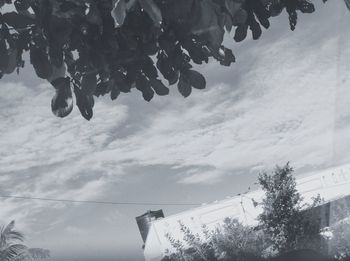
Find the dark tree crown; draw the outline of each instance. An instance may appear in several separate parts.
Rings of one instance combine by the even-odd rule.
[[[13,4],[16,11],[2,13],[0,8],[0,76],[10,74],[24,66],[23,53],[29,52],[31,63],[38,77],[48,80],[56,91],[51,103],[52,110],[55,116],[66,117],[73,109],[73,92],[78,107],[83,117],[89,120],[93,115],[94,97],[109,94],[112,100],[116,99],[121,92],[127,93],[134,87],[139,90],[146,101],[150,101],[154,95],[165,95],[169,93],[168,85],[176,84],[180,93],[185,97],[191,94],[192,88],[204,89],[206,85],[205,76],[191,68],[193,64],[207,63],[210,57],[216,60],[222,65],[228,66],[235,62],[235,57],[230,49],[223,46],[224,33],[234,31],[234,40],[238,42],[244,40],[250,32],[254,40],[259,39],[262,33],[262,27],[269,28],[271,17],[279,15],[284,9],[289,14],[290,29],[294,30],[297,23],[298,13],[314,13],[314,5],[307,0],[14,0],[0,0],[0,7],[6,4]],[[345,0],[349,7],[349,0]]]

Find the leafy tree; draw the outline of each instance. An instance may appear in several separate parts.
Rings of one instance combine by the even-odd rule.
[[[13,4],[16,11],[0,13],[0,77],[4,74],[10,74],[24,66],[23,53],[29,52],[30,61],[38,77],[48,80],[56,91],[51,103],[52,112],[59,117],[66,117],[73,110],[73,92],[78,107],[83,117],[89,120],[93,115],[94,97],[109,94],[113,101],[122,92],[128,93],[134,87],[139,90],[146,101],[150,101],[154,95],[167,95],[170,91],[164,83],[164,79],[171,85],[177,84],[179,92],[185,97],[189,96],[193,89],[203,89],[206,85],[206,81],[202,74],[192,68],[193,63],[198,64],[207,63],[210,57],[216,59],[221,65],[228,66],[235,62],[235,57],[230,49],[223,46],[224,33],[234,31],[234,40],[238,42],[246,39],[249,30],[255,40],[263,34],[261,27],[269,28],[271,17],[279,15],[284,9],[289,14],[290,29],[294,30],[297,23],[298,13],[314,13],[314,5],[308,0],[13,0],[0,0],[0,8],[6,4]],[[349,9],[349,0],[345,0]]]
[[[0,261],[28,261],[43,260],[49,257],[50,255],[48,250],[37,248],[29,248],[23,244],[24,238],[23,234],[14,229],[15,224],[14,220],[6,226],[0,227]]]
[[[293,175],[293,169],[288,163],[283,167],[277,166],[272,175],[265,173],[260,174],[258,180],[262,188],[265,192],[265,197],[262,204],[263,208],[263,212],[259,216],[260,225],[268,237],[272,244],[274,250],[282,253],[301,248],[316,248],[317,251],[322,250],[322,238],[320,234],[320,229],[321,221],[318,209],[314,210],[317,206],[321,204],[321,200],[319,196],[313,200],[313,203],[308,205],[302,203],[302,196],[297,192],[295,178]],[[305,207],[310,210],[305,211]]]

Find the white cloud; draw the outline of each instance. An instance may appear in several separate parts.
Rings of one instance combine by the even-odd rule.
[[[66,233],[70,236],[85,236],[87,235],[87,231],[79,228],[77,227],[72,226],[68,226],[64,229],[65,233]]]
[[[213,184],[219,182],[223,177],[226,173],[220,171],[214,170],[207,171],[203,171],[196,169],[195,170],[197,171],[190,171],[189,175],[184,177],[181,177],[178,183],[191,185],[192,184]]]

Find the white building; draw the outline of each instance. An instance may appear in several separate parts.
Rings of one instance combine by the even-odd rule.
[[[219,225],[227,218],[235,218],[247,225],[253,225],[257,224],[257,217],[262,211],[260,205],[254,204],[261,202],[263,195],[263,191],[258,190],[209,204],[204,204],[200,207],[188,210],[177,214],[162,218],[162,212],[149,212],[137,219],[143,219],[143,225],[139,226],[141,231],[143,227],[144,251],[145,261],[158,261],[162,259],[167,251],[174,251],[166,235],[168,234],[181,241],[183,238],[183,234],[180,229],[180,222],[190,229],[194,233],[201,234],[203,225],[210,229],[212,229]],[[340,198],[350,195],[350,164],[309,175],[303,178],[297,179],[297,187],[306,202],[310,202],[312,198],[319,194],[326,202],[331,202]],[[152,217],[152,213],[157,213],[156,217]],[[332,219],[332,212],[329,218]],[[326,221],[331,223],[331,220]]]

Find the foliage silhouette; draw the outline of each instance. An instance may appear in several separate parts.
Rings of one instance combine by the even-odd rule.
[[[30,61],[38,77],[48,80],[56,91],[51,103],[53,113],[59,117],[66,117],[73,109],[73,92],[78,107],[83,117],[90,120],[93,115],[94,97],[109,94],[112,100],[116,99],[121,92],[130,92],[131,88],[136,87],[146,101],[150,101],[155,95],[167,95],[170,91],[164,83],[164,79],[171,85],[177,84],[179,92],[185,97],[189,96],[193,89],[204,89],[206,84],[205,78],[198,72],[192,69],[192,64],[207,63],[210,57],[216,59],[221,65],[228,66],[235,62],[235,57],[230,49],[223,46],[224,32],[230,33],[234,28],[234,40],[238,42],[244,40],[250,30],[254,40],[262,35],[261,27],[269,28],[269,19],[280,14],[284,9],[289,14],[290,29],[294,30],[297,23],[298,13],[312,13],[315,9],[313,4],[307,0],[14,0],[0,0],[0,7],[6,4],[13,4],[16,11],[2,13],[0,8],[0,77],[6,74],[10,74],[24,66],[23,53],[29,52]],[[350,9],[350,0],[345,0],[346,4]]]

